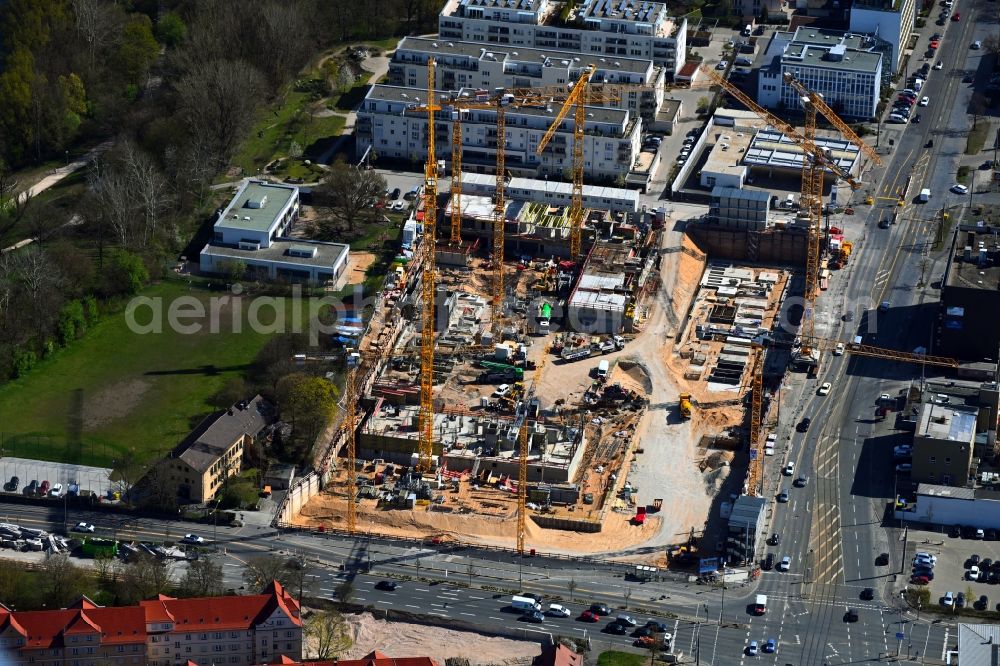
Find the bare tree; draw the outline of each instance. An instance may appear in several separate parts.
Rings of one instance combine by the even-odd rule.
[[[222,567],[211,558],[205,557],[191,562],[180,586],[182,593],[186,596],[196,597],[215,596],[223,594],[224,588]]]
[[[122,26],[124,18],[116,3],[109,3],[104,0],[72,0],[73,15],[75,20],[75,28],[80,38],[85,41],[89,71],[93,72],[98,54],[107,46],[112,43]]]
[[[213,169],[217,171],[224,168],[253,121],[256,106],[246,101],[260,96],[265,89],[263,79],[259,71],[247,61],[217,59],[200,63],[177,83],[180,112],[191,132],[191,140],[202,145],[207,149]]]
[[[572,578],[568,581],[567,586],[571,602],[574,601],[574,594],[576,589],[578,585],[574,578]]]
[[[145,153],[140,151],[136,145],[129,140],[122,145],[123,165],[133,197],[141,212],[144,223],[139,229],[137,236],[143,245],[149,243],[158,229],[161,212],[166,208],[169,196],[165,179]]]
[[[338,600],[343,604],[349,604],[354,594],[354,584],[348,580],[343,581],[335,590],[335,594]]]
[[[119,245],[126,248],[132,246],[133,238],[132,232],[133,228],[133,202],[126,174],[117,168],[109,161],[104,158],[96,158],[93,162],[87,178],[90,190],[96,199],[101,217],[109,226]]]
[[[349,231],[355,231],[356,223],[366,211],[370,210],[386,190],[386,179],[374,170],[360,169],[338,160],[331,168],[329,174],[321,183],[318,194],[328,203],[336,217],[344,223]],[[327,234],[335,230],[326,229]]]
[[[275,556],[263,556],[249,559],[244,566],[243,579],[248,589],[255,593],[260,592],[274,580],[280,580],[285,571],[285,560]]]
[[[312,657],[319,660],[329,660],[338,658],[353,645],[347,624],[341,613],[334,610],[325,610],[311,613],[305,620],[305,635],[312,639],[312,644],[315,648],[315,652]]]
[[[170,566],[167,562],[146,554],[140,554],[130,559],[129,564],[124,570],[120,586],[120,597],[128,603],[134,603],[140,600],[152,598],[168,589],[170,582]]]

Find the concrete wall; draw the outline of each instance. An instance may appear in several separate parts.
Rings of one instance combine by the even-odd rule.
[[[285,499],[275,517],[279,522],[286,523],[291,522],[292,519],[310,499],[320,491],[321,487],[319,475],[314,472],[310,473],[294,482],[288,491]]]
[[[807,251],[807,237],[804,230],[770,231],[757,234],[757,256],[751,260],[748,245],[750,231],[725,229],[707,225],[696,224],[688,227],[687,233],[698,246],[712,258],[724,258],[738,260],[750,260],[768,263],[779,263],[804,264]]]
[[[977,528],[986,529],[1000,529],[1000,501],[981,498],[970,500],[957,498],[919,495],[914,511],[896,511],[896,517],[907,521],[941,525],[972,525]]]

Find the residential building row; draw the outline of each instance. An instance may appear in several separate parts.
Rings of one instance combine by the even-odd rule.
[[[359,156],[370,149],[381,158],[406,160],[418,163],[426,160],[428,144],[428,113],[417,110],[427,99],[427,91],[403,86],[376,85],[371,88],[358,112],[356,127],[356,149]],[[559,103],[554,103],[546,107],[505,107],[505,145],[506,167],[515,176],[570,178],[574,122],[572,114],[565,118],[541,155],[536,155],[536,148],[558,113]],[[643,120],[626,109],[587,106],[584,130],[584,177],[593,182],[623,182],[640,152]],[[497,109],[461,109],[461,100],[486,100],[490,92],[481,90],[460,90],[451,97],[447,91],[433,91],[443,109],[435,117],[435,141],[437,146],[450,146],[455,121],[462,124],[462,164],[466,171],[483,173],[495,170],[497,146]],[[440,149],[438,156],[447,159],[452,151]]]
[[[668,16],[666,4],[644,0],[584,0],[578,4],[543,0],[448,0],[439,16],[439,39],[561,50],[594,56],[642,58],[665,68],[670,80],[685,65],[687,22],[685,18],[676,19]]]
[[[607,93],[613,99],[603,106],[627,109],[650,123],[663,104],[666,74],[664,68],[647,59],[619,56],[599,56],[576,52],[505,45],[484,45],[480,42],[445,41],[418,37],[405,37],[396,48],[389,65],[388,84],[418,89],[427,87],[427,66],[430,59],[435,60],[435,86],[441,90],[535,88],[546,87],[567,89],[567,85],[577,80],[591,66],[596,68],[590,80],[590,90]],[[615,86],[629,86],[624,89]]]
[[[32,611],[13,611],[0,605],[0,653],[4,664],[42,666],[103,666],[108,665],[183,666],[192,661],[205,664],[243,666],[267,663],[284,656],[296,661],[302,658],[303,625],[299,603],[275,580],[259,595],[175,599],[162,595],[134,606],[101,607],[84,597],[67,609]]]

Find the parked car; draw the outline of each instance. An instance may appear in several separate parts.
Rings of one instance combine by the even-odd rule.
[[[786,476],[792,476],[794,472],[794,461],[789,461],[786,465],[783,470],[783,474]]]
[[[988,609],[989,605],[989,599],[987,595],[981,595],[977,601],[973,606],[978,610],[984,611]]]
[[[950,591],[947,591],[941,600],[943,605],[947,607],[952,607],[955,602],[954,593]]]
[[[958,608],[964,608],[966,604],[966,598],[964,592],[959,592],[955,597],[955,606]]]
[[[16,492],[19,487],[19,478],[15,474],[4,486],[4,490],[8,492]]]
[[[819,388],[817,392],[819,396],[825,396],[829,394],[832,388],[832,384],[829,382],[824,382]]]
[[[57,498],[62,496],[64,491],[62,484],[58,483],[53,485],[49,492],[49,496]]]
[[[889,553],[880,553],[875,559],[875,566],[888,566],[890,559]]]
[[[773,569],[775,557],[773,553],[768,553],[761,567],[765,570],[769,570]]]
[[[38,488],[38,494],[42,496],[46,496],[50,488],[50,484],[48,480],[43,480],[41,484]]]
[[[776,533],[772,533],[771,537],[769,538],[768,543],[771,545],[778,545],[780,542],[780,534]]]
[[[24,488],[22,492],[25,496],[33,496],[37,493],[38,489],[38,480],[32,480],[29,485]]]
[[[911,584],[918,585],[926,585],[930,583],[930,578],[926,576],[922,575],[913,575],[910,580]]]
[[[728,65],[728,61],[724,60],[721,60],[716,66],[717,71],[718,70],[725,70]]]
[[[787,489],[782,489],[776,498],[779,503],[787,503],[789,500],[789,494]]]
[[[940,70],[943,69],[943,62],[941,61],[937,61],[939,62],[936,62],[932,69],[936,70]]]
[[[806,432],[811,424],[811,419],[805,416],[797,425],[797,430],[800,432]]]

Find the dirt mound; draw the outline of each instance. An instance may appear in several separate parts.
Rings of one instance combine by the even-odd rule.
[[[513,640],[505,638],[484,636],[476,633],[459,631],[435,626],[379,620],[369,613],[345,616],[354,645],[339,657],[345,659],[361,659],[372,651],[377,650],[394,658],[428,655],[442,665],[449,658],[466,658],[474,665],[497,664],[527,664],[542,651],[540,645],[534,642]]]

